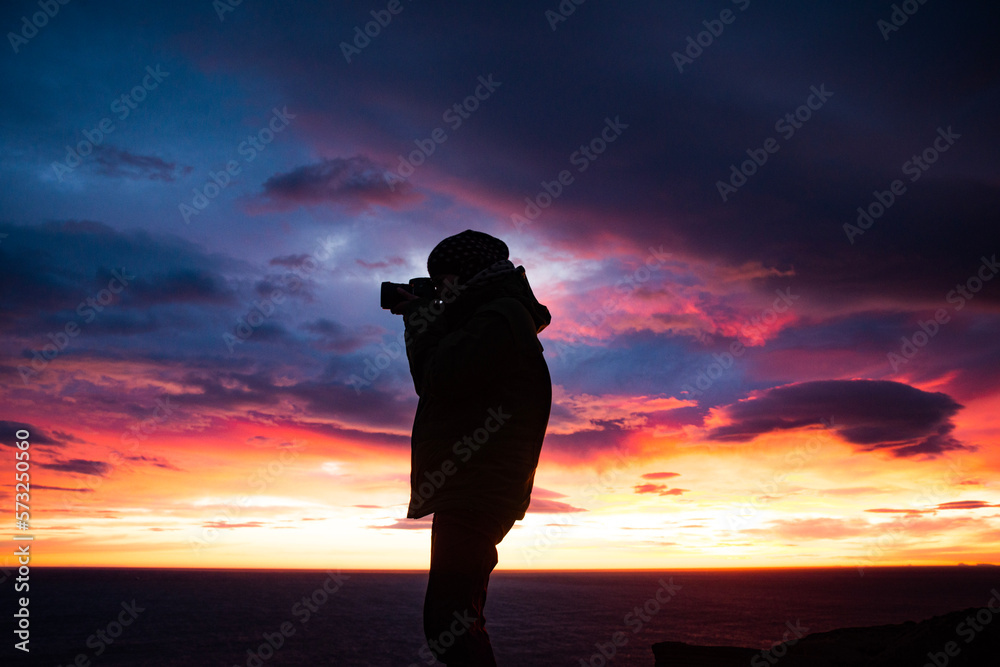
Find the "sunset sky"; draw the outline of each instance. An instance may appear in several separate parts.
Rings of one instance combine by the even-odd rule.
[[[441,238],[472,228],[501,237],[553,319],[540,337],[553,381],[553,406],[529,512],[500,545],[500,568],[652,568],[999,563],[1000,547],[1000,237],[998,233],[1000,62],[997,9],[978,3],[904,3],[913,13],[894,14],[892,3],[731,1],[610,3],[239,2],[69,2],[49,18],[32,1],[4,4],[0,157],[0,304],[3,444],[0,495],[13,528],[15,430],[30,430],[32,561],[35,565],[421,569],[429,562],[430,520],[408,521],[409,435],[417,400],[401,345],[402,320],[378,308],[379,284],[426,274],[426,256]]]

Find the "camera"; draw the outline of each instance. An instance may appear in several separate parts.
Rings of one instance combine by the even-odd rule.
[[[432,279],[428,277],[419,277],[411,279],[407,284],[400,284],[389,282],[381,282],[381,309],[391,309],[399,303],[404,300],[403,296],[397,292],[397,288],[401,288],[405,291],[410,293],[420,298],[432,300],[436,298],[436,288]]]

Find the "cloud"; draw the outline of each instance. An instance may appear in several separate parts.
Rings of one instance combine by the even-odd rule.
[[[174,162],[168,162],[158,157],[150,155],[138,155],[122,149],[107,145],[101,146],[94,150],[95,157],[92,163],[96,168],[99,174],[114,178],[127,178],[135,180],[147,180],[173,182],[179,177],[191,172],[194,167],[178,165]]]
[[[34,490],[48,490],[69,492],[90,493],[94,492],[94,489],[86,488],[71,488],[55,486],[42,485],[33,483],[30,487]]]
[[[933,510],[907,509],[881,508],[874,508],[872,509],[867,509],[864,511],[872,513],[895,514],[899,514],[916,515],[933,512]]]
[[[847,520],[823,517],[821,518],[786,519],[771,522],[767,528],[761,529],[749,529],[740,532],[754,534],[765,534],[774,538],[788,540],[840,539],[855,537],[867,534],[872,529],[872,524],[859,519],[851,519]]]
[[[236,295],[222,276],[212,270],[189,268],[173,268],[166,271],[150,273],[133,281],[136,296],[129,301],[135,305],[146,306],[156,304],[177,303],[229,305],[237,304]]]
[[[374,342],[376,330],[369,328],[362,333],[356,333],[338,322],[325,318],[321,318],[311,322],[307,322],[301,325],[302,329],[320,338],[317,348],[342,353],[348,353],[353,352],[370,342]]]
[[[680,476],[680,473],[670,472],[655,472],[653,473],[647,473],[642,475],[642,479],[652,480],[663,479],[667,479],[675,477]]]
[[[983,528],[983,521],[982,517],[964,516],[953,516],[948,517],[932,518],[902,518],[889,524],[904,531],[906,535],[918,536],[927,535],[937,536],[944,532],[958,529]],[[879,528],[885,528],[881,524]]]
[[[399,266],[405,266],[407,263],[405,259],[397,256],[398,257],[391,257],[382,261],[370,262],[360,259],[355,259],[356,263],[366,269],[373,270]]]
[[[637,430],[623,427],[620,420],[607,420],[591,419],[589,426],[597,427],[568,433],[547,433],[545,439],[546,448],[567,458],[582,459],[589,458],[600,452],[624,448],[628,439]]]
[[[287,268],[297,269],[313,256],[302,252],[297,254],[291,254],[272,258],[269,262],[270,265],[275,266],[283,266]]]
[[[148,463],[154,466],[166,469],[178,471],[182,470],[165,460],[159,457],[150,457],[142,455],[137,456],[128,456],[124,457],[129,461]]]
[[[547,514],[552,513],[567,513],[586,512],[586,509],[573,506],[567,503],[544,498],[538,498],[532,497],[527,513]]]
[[[62,431],[57,430],[53,430],[53,435],[60,440],[64,442],[70,442],[76,444],[88,444],[88,442],[73,435]]]
[[[197,245],[168,234],[155,234],[141,230],[120,231],[102,223],[90,221],[59,221],[30,226],[0,225],[10,238],[0,245],[0,282],[9,287],[0,294],[0,309],[6,316],[0,320],[0,329],[14,329],[18,337],[46,336],[64,329],[68,322],[75,322],[92,342],[97,332],[130,333],[157,327],[160,321],[172,322],[171,311],[162,308],[151,312],[154,306],[169,305],[210,307],[237,303],[236,295],[224,274],[247,269],[241,260],[207,252]],[[182,307],[173,312],[179,325],[189,329],[193,324],[190,310]],[[81,336],[73,341],[73,351],[78,347]],[[96,306],[87,303],[87,299],[98,302]]]
[[[360,393],[341,381],[314,380],[290,381],[285,372],[256,368],[247,372],[229,370],[234,366],[245,368],[246,364],[225,365],[209,358],[188,370],[188,364],[177,364],[172,377],[178,392],[165,395],[168,400],[185,407],[229,410],[287,428],[304,428],[329,437],[384,446],[409,446],[409,436],[398,431],[411,427],[416,398],[408,396],[401,397],[387,382],[384,387],[371,387]],[[261,410],[278,408],[288,400],[302,408],[294,412],[303,415],[311,415],[310,419],[286,416],[282,411],[272,414]],[[323,421],[329,417],[337,422]],[[363,371],[361,363],[355,364]]]
[[[418,530],[431,529],[432,523],[433,515],[429,515],[416,519],[400,519],[389,525],[375,525],[369,526],[369,528],[380,529],[409,530]]]
[[[975,446],[964,444],[950,435],[956,426],[950,420],[963,406],[944,393],[924,391],[903,383],[880,380],[825,380],[786,385],[767,390],[757,396],[722,408],[721,412],[730,422],[709,430],[707,439],[726,442],[745,442],[768,432],[796,429],[827,424],[841,437],[864,451],[887,450],[897,457],[925,456],[932,457],[954,450],[975,450]]]
[[[1000,504],[992,504],[985,501],[971,500],[965,501],[955,501],[946,503],[942,503],[932,508],[922,509],[875,508],[865,510],[865,512],[887,514],[904,514],[908,516],[915,516],[923,514],[935,514],[939,511],[950,510],[970,510],[1000,507]]]
[[[58,459],[54,462],[50,463],[39,462],[35,464],[43,468],[64,472],[91,475],[94,476],[104,476],[112,469],[111,465],[105,462],[74,458],[69,460]]]
[[[16,447],[14,438],[17,431],[24,430],[28,431],[29,435],[28,442],[32,445],[42,444],[60,447],[64,446],[64,443],[54,439],[46,434],[44,430],[27,423],[4,420],[0,420],[0,431],[6,435],[0,440],[0,444],[10,447]],[[54,434],[61,433],[54,430]]]
[[[671,488],[664,484],[659,484],[648,483],[634,486],[634,493],[638,494],[655,493],[662,496],[675,495],[681,495],[684,493],[689,491],[689,489]]]
[[[252,528],[263,527],[265,524],[259,521],[253,521],[238,523],[231,523],[224,521],[211,521],[201,524],[206,528],[225,529]]]
[[[940,504],[935,508],[938,510],[960,510],[975,509],[1000,507],[1000,504],[993,504],[983,501],[967,500],[969,501],[957,501]]]
[[[402,399],[388,387],[381,389],[370,388],[358,394],[353,388],[338,382],[322,382],[304,381],[285,389],[295,398],[305,400],[307,413],[340,419],[363,428],[354,428],[338,424],[309,423],[299,424],[334,437],[391,444],[409,447],[409,435],[388,432],[388,429],[409,429],[412,423],[416,401],[408,396]]]
[[[395,182],[391,188],[386,176],[387,170],[364,156],[358,155],[348,158],[330,158],[314,164],[301,166],[289,172],[273,176],[265,182],[261,201],[265,210],[285,210],[302,205],[334,204],[346,206],[350,210],[366,209],[375,204],[395,208],[418,199],[406,182]]]
[[[566,494],[564,494],[539,487],[535,486],[532,490],[531,495],[532,499],[538,498],[541,499],[553,499],[566,497]]]

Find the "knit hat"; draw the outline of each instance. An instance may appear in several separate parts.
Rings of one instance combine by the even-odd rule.
[[[503,241],[484,233],[470,229],[444,239],[430,252],[427,264],[429,275],[433,278],[443,274],[455,274],[462,283],[489,267],[509,258],[509,249]]]

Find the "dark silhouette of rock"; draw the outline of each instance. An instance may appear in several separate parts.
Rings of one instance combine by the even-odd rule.
[[[679,642],[663,642],[652,645],[656,667],[981,667],[1000,667],[1000,605],[994,607],[972,608],[930,618],[920,622],[907,622],[903,624],[841,629],[808,635],[797,641],[790,641],[767,650],[738,647],[697,646]],[[996,599],[1000,603],[1000,594],[995,591]]]

